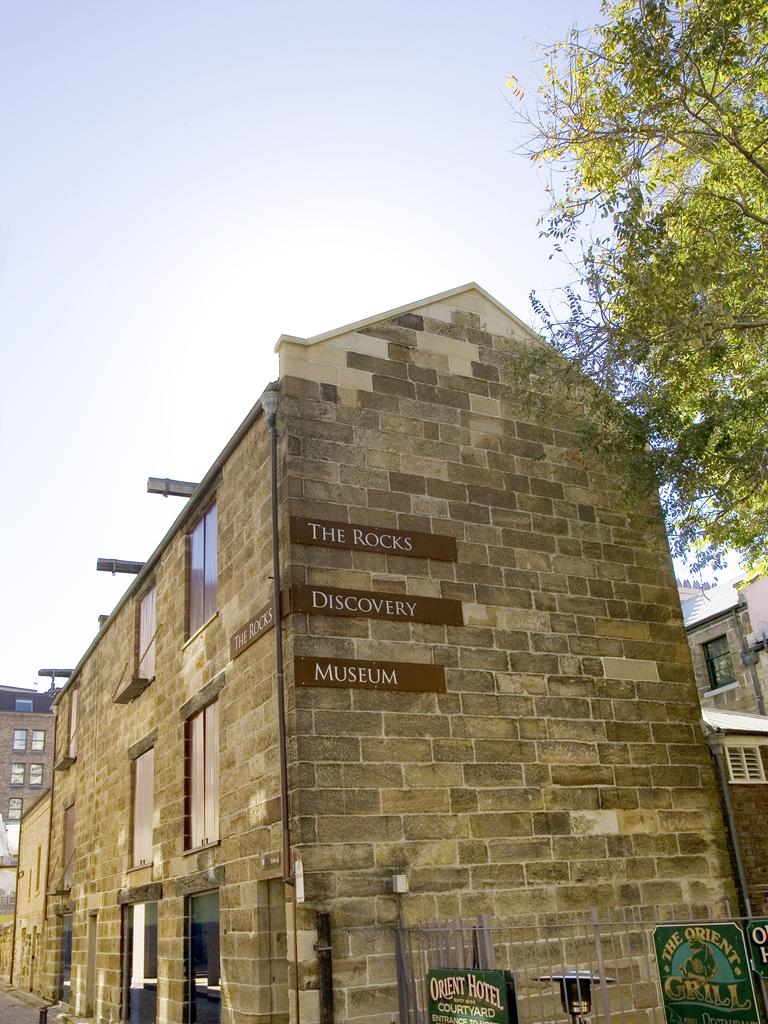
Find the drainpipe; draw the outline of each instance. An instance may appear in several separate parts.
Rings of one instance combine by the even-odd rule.
[[[741,643],[741,661],[744,666],[748,667],[758,710],[759,715],[766,715],[765,704],[762,691],[756,669],[756,664],[759,660],[759,656],[757,652],[750,649],[747,645],[739,614],[736,611],[735,619]]]
[[[294,885],[295,879],[291,869],[291,852],[288,795],[284,676],[279,537],[277,486],[277,445],[276,414],[278,402],[278,390],[267,390],[262,395],[261,402],[270,436],[270,464],[273,577],[273,599],[275,619],[275,646],[278,719],[279,761],[282,828],[282,875],[284,883]]]
[[[741,852],[740,845],[736,829],[729,789],[729,783],[723,757],[722,740],[722,735],[709,733],[706,738],[717,765],[726,815],[726,819],[732,845],[737,872],[740,893],[746,915],[751,916],[751,905],[748,892],[748,887]]]

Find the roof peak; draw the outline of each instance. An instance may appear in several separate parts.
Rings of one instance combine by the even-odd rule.
[[[274,348],[278,351],[283,343],[288,343],[308,346],[363,329],[385,320],[411,312],[427,306],[448,300],[469,292],[474,292],[483,298],[517,326],[532,336],[536,336],[531,327],[518,317],[485,289],[473,280],[457,287],[421,298],[406,304],[330,330],[307,338],[281,333]]]

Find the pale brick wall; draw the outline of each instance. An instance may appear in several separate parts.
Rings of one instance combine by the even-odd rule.
[[[42,991],[47,954],[45,940],[45,903],[50,817],[50,791],[45,794],[24,814],[20,838],[16,916],[16,930],[14,950],[13,986],[38,994]]]
[[[0,923],[0,982],[8,982],[10,977],[11,959],[13,944],[12,940],[13,932],[13,922],[7,922],[5,923]]]

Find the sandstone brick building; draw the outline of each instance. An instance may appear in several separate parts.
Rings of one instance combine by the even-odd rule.
[[[56,700],[57,738],[47,910],[48,971],[42,992],[97,1020],[225,1020],[234,1023],[328,1019],[316,949],[318,912],[330,914],[335,1020],[389,1023],[397,1010],[392,927],[397,911],[390,878],[405,874],[410,891],[398,899],[405,919],[611,906],[707,902],[730,889],[718,790],[705,742],[661,519],[625,506],[615,481],[575,458],[579,424],[563,413],[537,422],[525,405],[514,370],[520,347],[533,341],[523,324],[474,284],[313,339],[281,337],[276,469],[282,617],[274,609],[270,437],[262,400],[256,404],[110,617]],[[279,681],[285,689],[285,751],[281,758]]]

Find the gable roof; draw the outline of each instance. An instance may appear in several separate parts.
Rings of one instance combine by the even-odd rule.
[[[473,292],[481,297],[498,311],[531,337],[538,339],[538,335],[523,321],[481,286],[473,281],[452,289],[423,298],[407,304],[331,330],[308,338],[303,338],[291,335],[281,334],[275,346],[276,352],[284,342],[308,346],[363,329],[383,321],[408,313],[412,313],[421,308],[456,298],[467,293]]]

